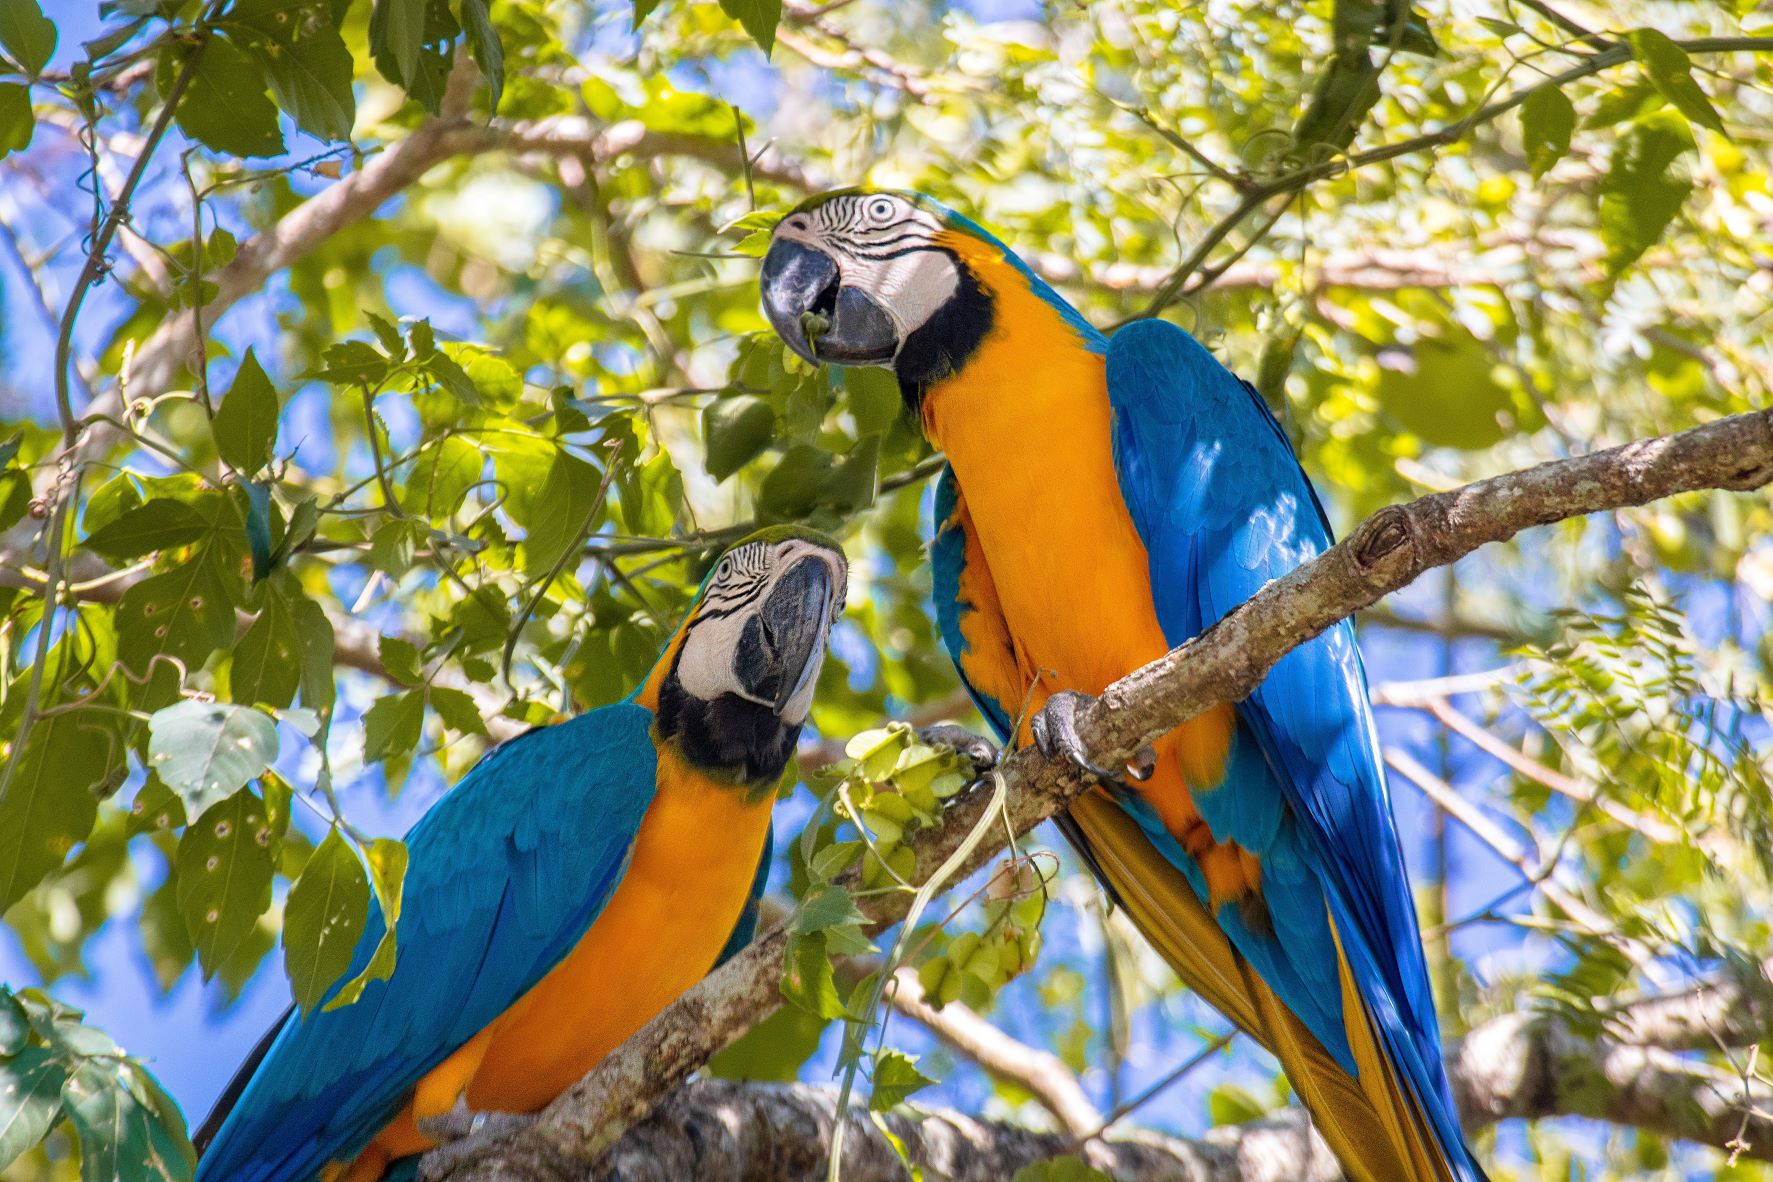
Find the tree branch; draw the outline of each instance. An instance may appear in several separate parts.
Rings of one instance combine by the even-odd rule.
[[[1269,585],[1197,638],[1114,684],[1079,718],[1080,733],[1097,763],[1112,767],[1135,750],[1214,705],[1244,699],[1283,655],[1333,624],[1437,566],[1535,525],[1702,489],[1751,490],[1773,481],[1773,411],[1760,411],[1582,457],[1560,460],[1381,510],[1326,553]],[[779,925],[686,993],[549,1107],[528,1130],[463,1160],[459,1176],[469,1179],[545,1177],[557,1162],[592,1163],[708,1057],[781,1004],[776,986],[787,938]],[[1023,749],[1005,760],[1007,830],[1021,834],[1063,807],[1087,785],[1068,768]],[[924,881],[967,839],[993,799],[989,784],[980,784],[954,798],[940,825],[914,838],[915,881]],[[902,892],[861,901],[869,920],[884,926],[904,916],[909,897]],[[1004,840],[996,826],[966,862],[955,882],[999,857]]]
[[[915,970],[903,965],[894,975],[894,984],[887,992],[887,999],[896,1010],[920,1023],[943,1042],[980,1066],[993,1077],[1015,1084],[1033,1095],[1059,1122],[1062,1128],[1073,1136],[1085,1136],[1098,1130],[1103,1122],[1102,1115],[1089,1100],[1075,1074],[1055,1054],[1015,1040],[971,1008],[957,1001],[938,1008],[930,1006]]]

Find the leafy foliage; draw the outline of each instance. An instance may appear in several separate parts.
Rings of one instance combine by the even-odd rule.
[[[1587,36],[1528,6],[1218,5],[1112,0],[993,22],[978,5],[639,0],[631,8],[516,0],[260,0],[108,5],[94,37],[35,0],[0,0],[0,138],[8,239],[38,271],[39,292],[8,282],[9,308],[91,290],[65,356],[23,316],[8,317],[7,381],[32,392],[51,368],[77,377],[66,413],[102,427],[65,468],[62,406],[20,393],[0,430],[0,909],[42,979],[81,973],[95,932],[121,918],[161,989],[195,969],[231,998],[279,944],[301,1005],[349,1005],[398,955],[392,935],[343,983],[372,904],[393,928],[407,853],[360,818],[413,805],[403,785],[459,775],[493,740],[630,692],[722,544],[760,522],[802,521],[841,533],[856,563],[852,607],[822,681],[803,781],[782,816],[811,819],[782,844],[793,906],[785,1009],[718,1059],[716,1070],[777,1079],[831,1064],[870,1084],[874,1107],[983,1090],[1018,1111],[1027,1098],[932,1049],[868,1037],[891,967],[909,965],[933,1000],[990,1012],[1112,1094],[1141,1053],[1183,1059],[1212,1038],[1167,977],[1098,911],[1078,867],[1032,846],[895,934],[864,930],[856,899],[909,888],[910,840],[933,823],[972,769],[886,717],[971,713],[928,624],[923,495],[936,467],[887,374],[814,372],[775,343],[757,310],[754,264],[776,219],[813,189],[858,182],[921,188],[988,223],[1102,326],[1141,312],[1155,298],[1270,398],[1341,523],[1416,493],[1768,403],[1766,45],[1746,6],[1609,5]],[[1539,776],[1451,744],[1443,767],[1530,838],[1549,873],[1530,882],[1480,847],[1457,846],[1451,889],[1425,891],[1449,1029],[1535,996],[1575,1022],[1609,1023],[1616,999],[1765,958],[1773,804],[1765,767],[1773,517],[1765,498],[1713,496],[1572,524],[1464,564],[1444,606],[1408,596],[1397,611],[1451,640],[1369,628],[1371,667],[1393,676],[1519,660],[1519,686],[1457,704],[1542,771]],[[169,1178],[189,1171],[182,1121],[145,1069],[43,994],[0,993],[0,1069],[27,1084],[0,1144],[33,1177],[142,1159]],[[1230,1123],[1268,1111],[1271,1087],[1245,1074],[1199,1089],[1180,1121]],[[1523,1175],[1555,1176],[1584,1134],[1536,1129]],[[1612,1177],[1688,1160],[1634,1131]],[[76,289],[94,228],[128,223]],[[1028,1177],[1087,1177],[1061,1158]]]

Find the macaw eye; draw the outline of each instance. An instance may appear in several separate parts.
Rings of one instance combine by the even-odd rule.
[[[871,201],[868,207],[868,215],[872,221],[881,224],[889,223],[893,218],[895,210],[894,203],[890,198],[878,197]]]
[[[716,580],[723,580],[730,574],[732,565],[730,557],[723,557],[717,566],[715,576]]]

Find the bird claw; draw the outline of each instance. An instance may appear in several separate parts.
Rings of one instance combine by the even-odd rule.
[[[1000,756],[999,748],[988,740],[958,725],[950,723],[940,723],[918,729],[915,733],[920,743],[933,746],[947,746],[971,763],[975,777],[997,766]]]
[[[493,1145],[532,1125],[537,1118],[532,1114],[497,1111],[476,1111],[468,1107],[465,1096],[460,1096],[450,1111],[415,1120],[418,1131],[438,1144],[426,1153],[419,1164],[419,1176],[422,1182],[440,1182],[469,1161],[480,1156]]]
[[[1154,773],[1157,760],[1156,751],[1149,745],[1141,746],[1118,773],[1101,767],[1092,761],[1078,733],[1077,718],[1081,710],[1093,704],[1095,699],[1077,691],[1063,690],[1053,694],[1031,720],[1031,732],[1036,746],[1045,757],[1066,759],[1088,775],[1107,783],[1145,782]]]

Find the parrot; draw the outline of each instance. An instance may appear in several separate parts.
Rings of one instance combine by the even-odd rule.
[[[1077,735],[1077,715],[1110,684],[1200,633],[1264,586],[1333,544],[1327,515],[1280,425],[1261,397],[1182,328],[1159,319],[1137,319],[1105,337],[991,232],[927,196],[894,190],[845,189],[809,198],[775,223],[759,276],[764,315],[787,348],[811,364],[890,367],[907,410],[946,462],[937,479],[930,557],[936,627],[978,709],[1000,741],[1070,759],[1097,782],[1058,820],[1085,863],[1182,980],[1278,1058],[1320,1132],[1356,1182],[1475,1182],[1485,1177],[1463,1137],[1442,1060],[1438,1022],[1353,626],[1346,620],[1285,656],[1246,701],[1209,710],[1135,755],[1121,772],[1095,766]]]
[[[839,544],[817,532],[779,526],[753,533],[720,556],[650,673],[628,699],[523,734],[491,750],[411,828],[394,970],[347,1006],[286,1012],[240,1069],[195,1137],[198,1182],[360,1182],[410,1174],[415,1155],[437,1143],[427,1132],[492,1112],[531,1113],[548,1103],[752,936],[768,864],[774,795],[808,716],[832,624],[844,609],[848,566]],[[344,981],[363,971],[386,929],[374,908]]]

